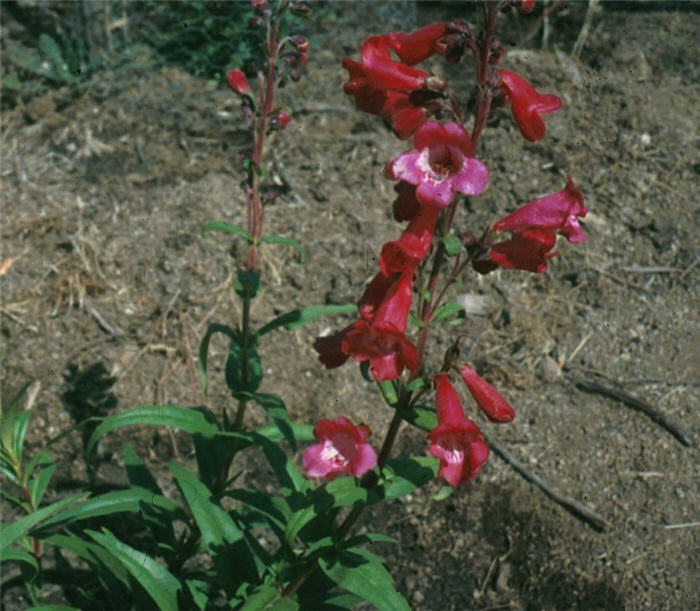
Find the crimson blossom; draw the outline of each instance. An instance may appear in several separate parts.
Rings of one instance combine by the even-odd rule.
[[[499,232],[511,231],[512,235],[510,239],[493,244],[485,255],[475,260],[472,265],[479,273],[487,273],[499,267],[518,269],[542,273],[547,270],[547,260],[558,253],[549,251],[555,246],[557,234],[564,236],[570,243],[581,243],[587,239],[580,226],[579,219],[585,217],[588,211],[584,204],[583,194],[573,182],[571,176],[567,174],[566,188],[558,192],[544,196],[529,203],[491,225],[491,230]]]
[[[417,199],[422,205],[444,208],[450,204],[457,192],[467,195],[477,195],[483,192],[488,183],[488,170],[482,162],[473,157],[474,149],[469,135],[463,127],[456,123],[442,124],[432,121],[424,124],[415,133],[413,139],[414,149],[404,153],[392,161],[385,167],[384,174],[387,178],[394,180],[400,179],[417,187],[415,193]]]
[[[356,426],[347,418],[339,417],[332,421],[325,419],[320,419],[314,428],[314,437],[322,443],[311,446],[304,451],[302,459],[307,477],[321,477],[327,480],[331,480],[339,474],[346,472],[359,477],[377,465],[377,457],[376,453],[367,440],[371,433],[370,428],[363,424]]]
[[[420,95],[414,95],[427,87],[426,82],[430,74],[411,66],[422,61],[434,53],[437,40],[446,32],[446,24],[438,23],[424,27],[410,34],[399,32],[370,37],[361,46],[361,63],[345,57],[342,64],[349,74],[349,79],[344,86],[344,92],[355,97],[355,103],[361,111],[378,116],[391,123],[395,133],[401,139],[409,138],[414,131],[427,120],[427,115],[421,104]],[[392,49],[402,61],[394,60],[391,55]]]
[[[500,394],[495,388],[469,367],[465,365],[460,371],[460,375],[465,384],[478,405],[486,415],[493,422],[504,423],[512,422],[515,417],[515,413],[512,407]]]
[[[438,425],[427,435],[430,441],[429,452],[441,460],[438,475],[453,487],[471,480],[476,476],[489,455],[489,450],[483,435],[475,423],[466,417],[459,396],[450,381],[448,374],[440,373],[434,376]]]
[[[548,114],[559,110],[563,103],[558,96],[551,94],[541,94],[534,89],[530,83],[515,73],[502,69],[497,71],[500,76],[503,90],[511,104],[511,109],[515,120],[524,138],[530,141],[538,141],[545,136],[546,128],[540,114]]]

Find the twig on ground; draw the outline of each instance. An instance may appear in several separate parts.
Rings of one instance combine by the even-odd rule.
[[[90,309],[90,313],[102,330],[106,332],[111,335],[121,335],[122,331],[118,327],[110,325],[99,312],[96,308],[92,307]]]
[[[611,528],[612,524],[596,512],[574,499],[560,493],[556,490],[546,481],[534,473],[505,449],[500,443],[485,435],[486,441],[490,448],[502,459],[520,474],[523,478],[537,486],[548,496],[555,502],[563,507],[573,515],[592,526],[595,530],[602,531]]]
[[[682,444],[687,447],[692,447],[693,444],[689,437],[676,425],[668,420],[664,414],[654,407],[645,402],[618,389],[601,385],[591,380],[581,379],[576,382],[577,388],[587,392],[596,393],[617,400],[634,409],[636,409],[644,413],[663,428],[673,435]]]
[[[588,0],[588,5],[585,17],[584,18],[584,22],[574,45],[571,54],[573,58],[578,58],[588,37],[594,14],[597,10],[599,4],[599,0]]]

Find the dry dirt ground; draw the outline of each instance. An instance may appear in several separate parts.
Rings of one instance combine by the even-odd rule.
[[[546,276],[504,270],[484,277],[466,273],[454,294],[481,295],[480,308],[458,326],[441,328],[428,355],[436,366],[451,337],[461,331],[469,336],[470,361],[509,398],[519,414],[511,426],[481,426],[534,472],[604,516],[611,526],[600,533],[558,506],[493,453],[478,478],[441,503],[432,499],[440,484],[366,514],[365,525],[399,540],[383,548],[400,590],[416,609],[696,609],[700,606],[698,482],[697,267],[698,75],[697,48],[700,19],[694,5],[606,6],[595,17],[579,61],[569,55],[585,14],[585,4],[567,4],[551,22],[548,50],[540,49],[541,34],[520,46],[513,44],[526,28],[511,15],[503,39],[512,51],[502,63],[564,99],[563,110],[547,118],[547,138],[536,144],[524,143],[507,113],[490,124],[479,153],[492,172],[488,191],[459,213],[458,227],[479,232],[486,224],[539,195],[561,189],[568,171],[586,194],[588,242],[573,248],[565,243]],[[245,248],[218,237],[206,242],[199,234],[204,222],[220,218],[244,226],[244,208],[237,154],[245,140],[237,125],[238,102],[224,86],[199,81],[176,68],[152,70],[145,68],[125,75],[99,74],[79,95],[57,89],[23,107],[4,112],[2,123],[2,382],[6,393],[33,379],[35,415],[29,435],[29,453],[85,416],[110,414],[148,403],[201,404],[196,365],[197,344],[210,321],[235,323],[241,314],[230,281]],[[438,18],[433,5],[344,3],[311,24],[312,59],[303,82],[282,92],[294,122],[275,138],[274,174],[291,188],[266,215],[268,232],[292,236],[306,246],[309,261],[302,265],[293,252],[277,245],[263,252],[264,291],[253,309],[256,324],[293,307],[354,302],[375,270],[380,246],[401,230],[391,218],[392,186],[381,174],[384,164],[406,148],[375,118],[359,113],[342,92],[341,57],[356,54],[366,35],[417,26]],[[272,335],[261,346],[267,389],[284,396],[295,418],[305,421],[344,414],[368,422],[379,438],[391,415],[353,365],[329,372],[320,367],[310,343],[322,330],[347,324],[340,318],[318,321],[297,332]],[[92,482],[122,482],[121,443],[127,438],[156,469],[174,455],[191,461],[192,447],[188,436],[150,429],[107,437],[99,448],[97,473],[86,471],[79,432],[53,447],[61,465],[49,498]],[[694,446],[687,447],[641,412],[575,385],[581,377],[624,391],[657,407],[683,430]],[[213,343],[210,406],[217,411],[228,401],[222,379],[224,345]],[[405,429],[398,448],[403,453],[425,454],[424,435]],[[453,82],[466,91],[470,69],[463,65],[448,71]],[[266,478],[265,469],[252,461],[243,465],[249,483]],[[4,591],[3,604],[22,608],[21,590]],[[471,8],[453,3],[452,15]]]

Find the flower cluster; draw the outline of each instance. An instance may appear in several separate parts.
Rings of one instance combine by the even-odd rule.
[[[343,89],[352,96],[358,109],[384,119],[401,141],[411,139],[412,147],[385,165],[384,177],[395,182],[394,219],[407,224],[400,237],[382,245],[379,268],[358,303],[359,319],[336,333],[315,339],[314,346],[322,363],[329,368],[341,366],[351,357],[358,362],[368,362],[370,375],[380,383],[392,383],[408,407],[412,396],[401,381],[404,370],[410,371],[407,384],[421,378],[434,380],[437,424],[428,434],[429,452],[441,461],[438,474],[453,487],[475,478],[490,451],[477,423],[466,417],[460,398],[450,379],[449,370],[457,370],[465,386],[490,422],[511,422],[515,414],[509,403],[468,365],[455,366],[456,357],[447,355],[441,371],[428,376],[423,359],[428,330],[445,292],[435,290],[445,258],[454,257],[454,265],[445,284],[445,290],[468,264],[483,275],[500,267],[545,273],[559,234],[574,244],[586,240],[578,221],[588,213],[581,192],[568,174],[564,190],[538,198],[490,225],[478,239],[472,232],[461,233],[457,249],[446,246],[460,197],[482,195],[489,183],[489,169],[475,156],[481,134],[490,116],[501,106],[508,107],[523,138],[534,143],[545,137],[546,129],[542,116],[561,109],[561,98],[538,92],[527,80],[512,71],[495,68],[506,48],[494,37],[495,11],[507,5],[503,3],[487,4],[484,31],[477,36],[472,25],[462,21],[430,24],[411,33],[395,32],[371,37],[362,44],[359,61],[347,58],[342,61],[349,77]],[[308,449],[303,458],[308,475],[329,478],[342,471],[357,475],[375,466],[369,459],[353,462],[356,456],[369,456],[366,429],[339,418],[333,426],[325,419],[316,427],[319,444]],[[473,52],[477,81],[471,133],[467,129],[457,97],[445,81],[417,66],[437,54],[450,63],[458,63],[469,49]],[[407,323],[413,305],[421,334],[416,344],[407,335]],[[521,13],[530,12],[535,4],[529,0],[513,0],[510,4]],[[436,259],[429,269],[424,264],[431,255]],[[427,283],[423,272],[430,269]]]

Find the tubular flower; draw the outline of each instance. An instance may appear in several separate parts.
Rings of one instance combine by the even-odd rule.
[[[415,196],[416,186],[404,181],[400,181],[393,187],[397,193],[397,197],[393,203],[393,212],[394,218],[397,222],[410,221],[417,215],[421,207]]]
[[[319,355],[320,362],[328,369],[336,368],[342,366],[350,356],[343,352],[341,348],[342,342],[346,335],[352,328],[352,324],[333,334],[316,338],[313,344],[313,347]]]
[[[493,224],[492,228],[497,231],[508,231],[519,232],[531,229],[538,230],[555,231],[564,236],[571,243],[582,243],[587,239],[578,222],[578,217],[585,217],[588,211],[584,204],[583,194],[574,184],[571,176],[567,174],[567,182],[565,188],[559,192],[542,197],[522,207]]]
[[[321,477],[327,480],[331,480],[339,474],[347,472],[355,476],[360,476],[375,467],[377,462],[377,456],[373,448],[366,442],[371,433],[370,428],[363,424],[356,426],[347,418],[339,417],[332,421],[325,419],[320,419],[314,428],[314,436],[320,443],[306,449],[302,458],[305,471],[308,477]]]
[[[556,238],[555,233],[545,230],[526,230],[521,232],[514,233],[510,239],[493,245],[488,252],[488,261],[505,268],[518,269],[544,274],[547,270],[547,260],[557,255],[557,252],[548,252],[555,246]],[[495,268],[486,266],[484,272],[477,267],[478,261],[474,261],[474,267],[479,273],[487,273]]]
[[[460,371],[462,379],[478,405],[484,412],[491,421],[501,423],[511,422],[515,418],[515,413],[511,405],[500,395],[496,389],[469,367],[465,365]]]
[[[544,137],[546,129],[540,114],[548,114],[556,111],[562,107],[561,98],[551,94],[541,94],[536,91],[529,82],[518,75],[507,70],[497,70],[501,78],[502,87],[511,104],[511,109],[515,120],[524,138],[530,141],[538,141]]]
[[[413,270],[409,269],[396,279],[386,291],[384,299],[378,307],[375,302],[366,301],[362,320],[356,322],[341,343],[341,350],[359,362],[369,360],[371,375],[379,381],[384,381],[399,378],[405,367],[413,371],[418,367],[417,348],[404,336],[412,297],[411,283]],[[383,289],[386,281],[379,276],[373,281],[379,289]]]
[[[436,44],[447,32],[447,23],[438,22],[423,27],[409,34],[398,32],[389,34],[391,47],[399,57],[402,62],[411,66],[423,61],[429,57],[436,53]]]
[[[473,479],[477,474],[488,457],[489,450],[481,432],[475,423],[466,417],[458,395],[445,372],[434,376],[436,387],[436,401],[438,424],[428,435],[430,442],[429,450],[432,455],[440,459],[438,474],[452,487]]]
[[[388,164],[384,171],[385,177],[395,180],[400,179],[416,186],[416,198],[422,204],[444,208],[450,204],[456,192],[468,195],[478,195],[486,188],[488,181],[488,170],[482,162],[472,157],[473,147],[469,136],[462,126],[455,123],[441,124],[432,121],[424,124],[416,132],[413,139],[414,149],[404,153]]]
[[[382,249],[380,257],[380,268],[383,274],[400,273],[409,268],[413,269],[427,256],[433,241],[436,225],[440,212],[440,208],[422,206],[408,225],[399,239],[385,244]]]

